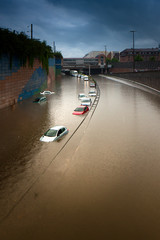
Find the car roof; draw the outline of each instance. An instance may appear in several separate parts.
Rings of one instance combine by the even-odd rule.
[[[91,100],[91,98],[84,98],[82,99],[83,101],[87,100]]]
[[[81,106],[77,106],[76,108],[83,108],[87,106],[79,105]]]

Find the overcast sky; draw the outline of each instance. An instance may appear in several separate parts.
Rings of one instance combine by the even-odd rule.
[[[49,46],[53,46],[53,41],[55,41],[57,51],[61,51],[63,57],[82,57],[87,53],[91,51],[104,51],[106,46],[107,51],[121,51],[132,46],[132,36],[131,30],[135,30],[135,48],[147,48],[158,47],[160,40],[160,0],[75,0],[0,0],[0,27],[18,31],[19,32],[23,31],[30,36],[30,24],[33,24],[33,37],[42,41],[45,40]]]

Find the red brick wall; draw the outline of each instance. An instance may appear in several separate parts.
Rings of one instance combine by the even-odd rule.
[[[35,60],[33,66],[33,68],[29,67],[27,63],[27,66],[25,67],[20,67],[17,72],[14,72],[10,75],[5,77],[5,79],[1,80],[0,81],[0,109],[12,105],[16,103],[18,99],[18,97],[22,90],[29,80],[34,72],[37,68],[42,67],[42,64],[37,60]]]

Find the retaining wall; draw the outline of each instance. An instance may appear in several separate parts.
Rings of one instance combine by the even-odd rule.
[[[51,86],[51,84],[55,79],[55,78],[59,76],[61,72],[61,59],[49,59],[49,69],[48,76],[46,70],[42,69],[42,64],[36,58],[34,61],[33,68],[29,67],[28,62],[25,67],[22,67],[18,58],[14,57],[13,58],[12,63],[12,67],[11,68],[10,63],[9,56],[5,55],[3,55],[0,59],[0,109],[13,105],[18,102],[30,97],[44,89],[49,85]]]
[[[113,75],[119,77],[131,80],[148,86],[158,90],[160,91],[160,71],[151,71],[149,72],[148,70],[148,72],[126,73],[116,73],[118,74],[114,73]]]
[[[135,62],[135,71],[139,72],[144,71],[151,71],[160,70],[160,61],[140,61],[138,62],[139,61]],[[116,63],[111,63],[111,65],[112,67],[108,69],[108,72],[116,73],[127,72],[133,72],[133,62],[114,62]]]

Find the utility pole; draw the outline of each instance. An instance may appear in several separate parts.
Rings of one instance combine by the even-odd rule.
[[[90,63],[89,65],[89,77],[90,75]]]
[[[129,32],[132,32],[133,36],[133,73],[135,69],[135,61],[134,57],[135,53],[134,40],[134,33],[137,31],[133,30]]]
[[[55,41],[53,41],[53,52],[55,53],[56,52],[56,48]]]
[[[107,66],[106,61],[106,44],[105,47],[105,60],[104,64],[105,74],[106,72],[106,64]]]
[[[106,44],[105,46],[105,58],[106,56]]]
[[[33,39],[33,24],[31,24],[31,26],[26,26],[29,28],[30,27],[30,31],[26,31],[29,32],[30,32],[31,36],[31,39]]]
[[[33,24],[31,24],[31,39],[33,39]]]

